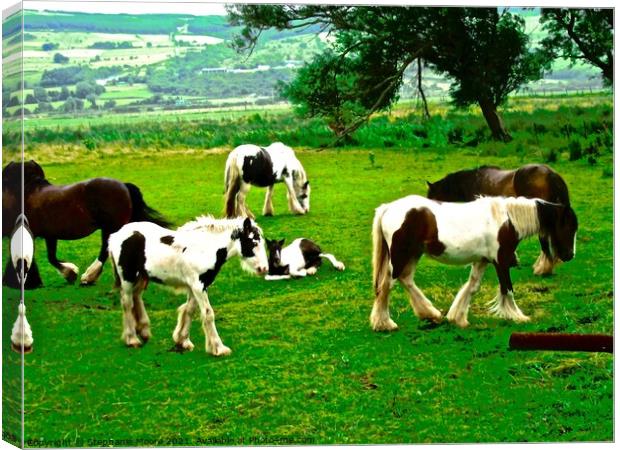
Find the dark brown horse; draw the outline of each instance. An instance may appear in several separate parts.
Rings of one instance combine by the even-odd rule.
[[[108,178],[95,178],[68,185],[53,186],[46,180],[43,170],[34,160],[22,163],[11,162],[3,170],[2,192],[3,236],[9,235],[17,217],[20,213],[20,189],[23,166],[24,211],[29,223],[33,236],[45,239],[47,248],[48,260],[62,275],[68,282],[73,283],[77,279],[78,269],[73,263],[57,260],[57,240],[74,240],[86,237],[99,229],[101,230],[101,248],[97,258],[81,277],[81,284],[92,284],[98,279],[108,255],[108,239],[110,234],[118,230],[126,223],[136,221],[150,221],[162,226],[170,225],[159,213],[146,205],[138,186]]]
[[[473,201],[478,196],[494,196],[538,198],[570,207],[568,187],[560,175],[548,166],[540,164],[529,164],[514,170],[504,170],[494,166],[484,166],[474,169],[455,172],[434,183],[427,182],[428,186],[427,197],[436,200],[454,202],[466,202]],[[551,253],[548,236],[541,234],[539,238],[541,249],[541,253],[533,266],[535,275],[548,275],[552,273],[554,266],[560,261]]]

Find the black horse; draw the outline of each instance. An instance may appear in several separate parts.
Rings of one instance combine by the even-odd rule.
[[[538,198],[570,207],[569,195],[567,185],[560,175],[548,166],[540,164],[529,164],[514,170],[503,170],[495,166],[484,166],[474,169],[464,170],[449,174],[442,179],[434,183],[427,182],[428,186],[427,197],[435,200],[453,202],[466,202],[473,201],[478,195],[494,196]],[[541,234],[539,238],[541,249],[541,253],[533,266],[535,275],[548,275],[552,273],[554,267],[560,261],[551,254],[548,236]]]
[[[83,238],[101,229],[101,248],[97,258],[81,277],[81,284],[93,284],[99,277],[108,255],[108,239],[110,234],[118,230],[126,223],[136,221],[150,221],[162,226],[170,225],[158,212],[147,206],[138,187],[132,184],[108,178],[95,178],[68,185],[53,185],[46,180],[43,169],[35,161],[31,160],[23,163],[10,162],[3,170],[2,194],[3,236],[9,235],[21,210],[20,203],[23,170],[24,210],[33,236],[45,239],[47,248],[48,260],[63,276],[68,282],[73,283],[77,279],[78,269],[73,263],[57,260],[57,240],[74,240]]]

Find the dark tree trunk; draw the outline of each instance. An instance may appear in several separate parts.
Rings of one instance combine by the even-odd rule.
[[[422,87],[422,59],[418,57],[417,62],[417,87],[421,97],[423,103],[424,111],[424,116],[426,119],[430,119],[430,115],[427,100],[425,94]]]
[[[490,100],[486,99],[480,99],[478,103],[482,111],[484,117],[492,133],[493,139],[505,142],[512,140],[512,138],[507,131],[494,103]]]

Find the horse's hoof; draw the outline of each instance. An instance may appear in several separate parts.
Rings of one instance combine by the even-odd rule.
[[[138,338],[136,337],[135,337],[126,341],[126,346],[132,348],[139,348],[142,344]]]
[[[372,324],[372,329],[377,332],[387,332],[396,331],[398,330],[398,326],[393,320],[389,319],[385,323],[384,321],[376,322]]]
[[[468,327],[470,325],[469,323],[466,319],[464,320],[460,320],[452,321],[452,323],[458,327],[463,329]]]
[[[77,273],[70,271],[72,272],[68,272],[64,277],[68,284],[73,284],[76,282],[77,278]]]
[[[11,348],[16,352],[22,354],[22,348],[20,345],[16,345],[16,344],[12,342],[11,344]],[[28,354],[32,352],[32,346],[24,346],[23,349],[23,354]]]
[[[149,340],[151,337],[151,333],[149,332],[146,333],[140,332],[140,336],[143,342],[143,344],[146,344]]]
[[[223,345],[218,346],[214,353],[212,354],[215,356],[226,356],[231,354],[232,352],[232,350],[228,347],[222,344]]]

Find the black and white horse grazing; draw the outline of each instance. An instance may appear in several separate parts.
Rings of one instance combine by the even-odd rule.
[[[12,328],[11,341],[11,346],[16,352],[31,353],[33,342],[32,331],[26,317],[26,309],[23,297],[23,290],[29,278],[31,281],[31,286],[41,286],[41,282],[38,271],[34,262],[34,239],[28,225],[28,221],[24,215],[20,214],[16,221],[15,227],[11,235],[10,245],[11,259],[10,263],[12,270],[9,276],[16,278],[20,291],[20,302],[18,308],[18,316]]]
[[[393,330],[397,328],[389,313],[389,293],[397,279],[409,294],[414,313],[421,318],[439,322],[442,316],[414,283],[414,272],[423,253],[443,263],[460,265],[473,264],[469,279],[460,289],[447,315],[447,319],[461,327],[468,326],[467,315],[471,297],[478,290],[483,272],[489,263],[494,265],[499,281],[499,292],[490,310],[500,317],[517,321],[529,320],[515,304],[509,269],[516,264],[515,251],[521,239],[541,234],[548,237],[555,254],[563,261],[570,261],[575,255],[575,239],[578,225],[575,213],[569,206],[551,203],[538,199],[491,197],[484,197],[468,203],[443,203],[418,196],[408,196],[377,208],[373,225],[373,281],[376,296],[370,319],[373,330]]]
[[[240,255],[242,268],[261,275],[267,272],[268,264],[262,232],[255,222],[248,218],[224,219],[215,219],[211,217],[201,217],[173,231],[149,222],[129,223],[110,236],[109,247],[116,278],[121,292],[121,303],[123,310],[123,329],[122,338],[127,346],[137,347],[141,345],[138,334],[144,343],[151,337],[150,323],[141,295],[149,281],[187,292],[187,301],[178,310],[178,321],[172,336],[179,350],[193,350],[194,346],[189,338],[192,315],[198,306],[206,339],[206,351],[218,356],[230,354],[231,350],[222,343],[215,326],[213,309],[210,304],[207,291],[225,262],[232,257]]]
[[[345,268],[344,264],[336,259],[333,254],[323,253],[320,247],[312,241],[304,238],[299,238],[294,240],[291,244],[283,248],[285,240],[266,240],[269,253],[269,270],[264,279],[272,281],[274,280],[289,279],[292,277],[304,277],[308,275],[314,275],[322,262],[322,258],[327,258],[337,270],[343,271]]]
[[[274,143],[265,148],[249,144],[238,146],[228,156],[225,170],[226,216],[230,218],[240,216],[254,217],[246,204],[246,197],[251,185],[268,188],[265,199],[263,214],[268,216],[273,215],[272,197],[274,184],[282,182],[286,185],[289,209],[296,214],[304,214],[310,211],[310,186],[304,169],[291,148],[281,143]]]

